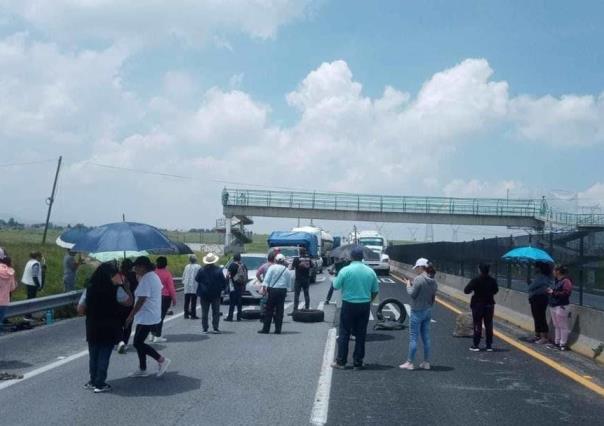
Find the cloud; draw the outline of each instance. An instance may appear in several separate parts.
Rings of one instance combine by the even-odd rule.
[[[445,197],[470,198],[505,198],[509,195],[512,198],[528,198],[530,191],[523,183],[512,180],[508,180],[493,182],[476,179],[465,180],[459,179],[454,179],[445,185],[442,190]]]
[[[25,0],[4,3],[0,8],[4,13],[18,17],[53,39],[72,44],[74,39],[85,41],[126,42],[133,44],[158,44],[170,39],[179,40],[195,46],[205,44],[211,34],[241,33],[262,39],[273,38],[280,27],[305,15],[312,4],[311,0],[208,0],[200,1],[178,0],[167,2],[156,0],[132,0],[127,2],[116,0],[94,0],[84,1],[62,0]],[[222,46],[226,48],[224,36],[216,35],[217,39],[223,41]]]
[[[604,209],[604,183],[598,182],[589,187],[584,191],[578,193],[578,198],[579,206],[584,207],[596,207],[600,209]]]

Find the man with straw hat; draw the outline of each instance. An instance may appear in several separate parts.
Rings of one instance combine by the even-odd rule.
[[[214,334],[220,334],[219,326],[220,310],[220,298],[221,292],[227,287],[227,281],[222,269],[215,264],[219,261],[219,257],[213,253],[208,253],[203,259],[203,266],[198,272],[195,279],[198,284],[197,294],[200,298],[202,311],[202,327],[204,335],[208,333],[208,317],[210,305],[212,309],[212,325]]]

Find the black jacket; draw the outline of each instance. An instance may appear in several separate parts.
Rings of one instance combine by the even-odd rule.
[[[86,336],[88,342],[96,344],[116,344],[120,340],[121,334],[121,306],[117,301],[117,287],[112,287],[107,289],[91,286],[86,289]]]
[[[496,279],[489,275],[480,275],[480,276],[473,278],[467,285],[464,290],[465,295],[473,293],[471,300],[471,306],[482,305],[495,305],[494,295],[498,293],[499,288]]]
[[[199,270],[195,278],[198,283],[198,288],[197,293],[201,298],[208,299],[214,299],[220,296],[221,292],[227,287],[227,280],[223,272],[222,268],[215,265],[206,265]]]

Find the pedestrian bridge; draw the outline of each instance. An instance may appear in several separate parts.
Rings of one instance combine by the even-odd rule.
[[[581,214],[558,212],[549,207],[545,198],[539,200],[527,199],[467,198],[403,196],[325,192],[277,191],[267,190],[225,188],[222,193],[223,214],[228,218],[239,216],[293,218],[379,222],[437,224],[523,227],[542,229],[547,223],[572,228],[604,228],[604,214]]]

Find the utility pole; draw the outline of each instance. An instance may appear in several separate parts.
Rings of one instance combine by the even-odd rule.
[[[42,240],[42,244],[45,244],[46,240],[49,223],[53,204],[57,185],[58,178],[61,166],[62,160],[62,156],[59,156],[58,162],[55,176],[52,189],[51,195],[46,201],[48,208],[47,214],[44,231]]]

